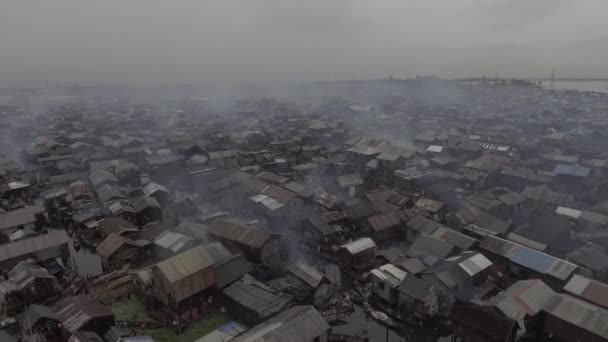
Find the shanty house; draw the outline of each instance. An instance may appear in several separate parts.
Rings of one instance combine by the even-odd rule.
[[[57,279],[45,269],[36,264],[34,260],[27,260],[21,262],[8,272],[8,279],[0,283],[0,314],[5,315],[12,315],[28,304],[35,303],[47,300],[58,294],[60,289]]]
[[[549,285],[558,288],[563,287],[568,279],[574,272],[577,268],[577,265],[567,261],[559,259],[541,252],[524,246],[511,241],[493,236],[488,236],[480,245],[480,249],[490,253],[499,264],[507,264],[510,271],[520,276],[524,276],[527,272],[529,277],[535,275],[542,277]]]
[[[295,306],[254,327],[248,331],[232,339],[233,342],[253,342],[276,341],[311,342],[327,342],[330,328],[323,316],[312,306]]]
[[[207,232],[220,240],[235,244],[244,249],[247,256],[252,261],[266,265],[272,268],[280,267],[281,261],[281,252],[282,248],[281,235],[268,231],[248,226],[234,220],[220,219],[219,218],[211,222],[207,229]]]
[[[114,316],[110,308],[98,302],[91,296],[78,296],[66,298],[58,302],[53,308],[53,310],[64,331],[64,335],[67,336],[81,330],[94,332],[103,337],[105,333],[114,323]]]
[[[301,227],[303,235],[309,239],[317,243],[326,244],[339,241],[341,237],[342,229],[339,225],[331,225],[325,222],[322,218],[318,216],[314,216],[309,218],[302,221]]]
[[[563,288],[564,291],[571,295],[607,309],[608,309],[608,284],[603,283],[593,279],[585,277],[581,275],[575,274]]]
[[[226,150],[222,151],[209,152],[209,165],[211,166],[223,168],[234,168],[238,167],[238,158],[236,152],[233,150]]]
[[[423,321],[433,317],[437,314],[439,304],[437,291],[434,286],[430,283],[411,274],[408,274],[401,283],[398,288],[398,302],[397,306],[399,315],[407,318],[408,319],[412,318]]]
[[[44,217],[45,208],[40,205],[21,208],[3,213],[0,213],[0,231],[2,234],[9,235],[20,229],[29,229],[34,230],[38,224],[47,221]]]
[[[140,250],[139,246],[134,241],[130,239],[112,232],[97,246],[96,250],[98,255],[102,258],[104,267],[105,269],[112,270],[120,268],[127,264],[136,261]]]
[[[422,234],[430,235],[442,225],[437,222],[420,215],[418,215],[412,219],[407,222],[406,236],[406,240],[411,243],[412,243]]]
[[[218,279],[222,278],[224,283],[230,283],[225,277],[233,277],[232,282],[251,270],[248,268],[226,266],[224,275],[218,271],[217,266],[235,259],[241,266],[242,262],[220,242],[214,242],[207,245],[197,247],[163,261],[153,266],[151,275],[153,296],[166,305],[180,302],[210,287],[217,285]]]
[[[154,222],[158,222],[162,220],[162,210],[159,203],[154,197],[146,196],[144,195],[131,200],[136,213],[136,217],[139,224],[143,226],[148,223]]]
[[[369,277],[371,278],[372,288],[373,293],[385,301],[390,304],[396,304],[398,297],[398,288],[401,283],[406,277],[407,273],[399,268],[391,264],[386,264],[378,268],[372,270]]]
[[[339,257],[341,264],[349,268],[360,270],[364,270],[372,268],[374,266],[377,247],[374,241],[370,238],[362,238],[342,245],[339,250]]]
[[[600,245],[596,244],[590,244],[578,248],[567,254],[566,258],[571,261],[579,265],[579,273],[589,277],[604,281],[608,281],[608,255]]]
[[[168,203],[170,194],[168,188],[162,185],[153,182],[146,184],[142,189],[142,191],[146,197],[147,196],[155,198],[159,203]]]
[[[46,234],[37,236],[30,238],[17,241],[8,244],[0,245],[0,268],[4,269],[8,269],[15,265],[19,262],[28,259],[34,259],[39,262],[45,261],[50,259],[61,258],[64,262],[68,260],[69,254],[68,244],[70,239],[65,230],[53,230]]]
[[[372,233],[372,237],[377,241],[386,240],[399,235],[401,232],[403,225],[400,216],[397,211],[392,211],[394,212],[382,213],[371,216],[367,218]]]
[[[351,174],[349,175],[337,176],[336,180],[341,192],[344,197],[352,198],[357,197],[360,192],[361,192],[361,188],[364,183],[362,178],[360,174]]]
[[[461,301],[457,301],[452,308],[449,316],[453,323],[453,336],[457,341],[466,342],[516,342],[518,326],[516,321],[504,315],[498,310],[494,308],[468,303]]]
[[[223,290],[224,295],[229,299],[228,310],[240,319],[249,324],[257,324],[262,322],[282,311],[290,305],[292,301],[291,297],[273,289],[249,275],[244,275],[241,279],[235,282]]]

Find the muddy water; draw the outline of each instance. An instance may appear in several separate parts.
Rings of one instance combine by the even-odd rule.
[[[439,337],[437,332],[430,328],[407,328],[402,331],[397,331],[389,329],[372,318],[366,315],[362,308],[355,304],[353,313],[348,317],[342,320],[347,324],[332,326],[332,332],[339,334],[352,335],[356,335],[365,330],[371,342],[450,342],[450,337]]]
[[[102,265],[102,261],[100,256],[93,252],[88,250],[86,247],[82,247],[78,250],[76,250],[71,241],[69,245],[71,258],[72,266],[76,268],[79,275],[84,276],[95,276],[103,273]]]
[[[6,331],[2,330],[0,330],[0,342],[13,342],[17,341],[16,339],[9,335]]]

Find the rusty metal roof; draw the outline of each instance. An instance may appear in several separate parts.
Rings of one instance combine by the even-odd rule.
[[[158,268],[171,284],[191,275],[231,258],[234,255],[220,242],[214,242],[207,245],[197,247],[172,257],[157,264],[154,267]]]

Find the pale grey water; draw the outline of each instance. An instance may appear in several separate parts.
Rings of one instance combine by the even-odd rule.
[[[103,273],[102,265],[102,261],[100,256],[88,250],[84,247],[82,247],[77,251],[73,245],[70,241],[69,247],[71,255],[71,259],[73,266],[77,268],[77,271],[80,276],[95,276]]]

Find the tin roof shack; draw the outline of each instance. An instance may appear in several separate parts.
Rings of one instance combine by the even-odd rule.
[[[28,259],[34,259],[38,262],[46,261],[50,259],[61,258],[64,262],[68,260],[69,256],[69,252],[68,245],[70,238],[64,230],[53,230],[46,234],[21,240],[0,246],[0,269],[8,269],[14,266],[19,262]]]
[[[453,336],[463,342],[516,342],[518,326],[516,321],[505,316],[499,311],[494,308],[477,305],[461,301],[457,301],[453,306],[450,313],[450,317],[453,323]]]
[[[496,178],[496,182],[501,185],[509,188],[515,191],[521,191],[527,187],[535,187],[552,182],[554,177],[547,175],[538,173],[534,170],[523,167],[514,168],[512,167],[507,167],[501,171]]]
[[[197,241],[183,234],[171,231],[162,231],[154,240],[154,251],[156,256],[162,259],[165,259],[176,254],[187,250],[193,247],[197,244]]]
[[[111,233],[97,246],[96,250],[103,260],[103,265],[106,270],[113,270],[121,268],[128,264],[135,262],[139,258],[140,248],[136,242],[130,239],[122,236],[115,233]]]
[[[555,295],[556,299],[549,305],[543,308],[544,316],[544,332],[557,337],[559,341],[608,341],[608,311],[592,304],[582,301],[566,295]]]
[[[409,243],[413,243],[421,234],[431,235],[442,225],[437,222],[420,215],[418,215],[412,219],[407,222],[406,229],[406,239]]]
[[[555,179],[555,184],[561,191],[568,192],[575,194],[585,195],[589,188],[584,181],[588,179],[591,169],[577,164],[572,165],[566,164],[559,164],[553,169],[553,173],[556,174]]]
[[[59,293],[60,287],[56,278],[45,269],[39,266],[32,260],[27,260],[20,263],[8,272],[8,279],[0,283],[0,313],[4,316],[12,315],[22,310],[27,304],[43,302],[53,297]]]
[[[148,223],[162,221],[162,210],[159,203],[154,197],[146,196],[144,195],[130,200],[136,212],[137,222],[142,226]]]
[[[402,281],[406,278],[407,274],[406,272],[397,267],[392,264],[386,264],[378,268],[371,270],[368,280],[371,278],[372,289],[373,293],[386,302],[392,305],[397,304],[398,294],[398,288]]]
[[[370,238],[363,238],[347,243],[341,246],[339,250],[339,255],[340,263],[346,267],[360,271],[364,271],[374,267],[377,247],[374,241]]]
[[[434,257],[438,259],[445,259],[452,255],[456,253],[456,247],[448,242],[441,240],[425,234],[422,234],[413,242],[408,251],[407,256],[415,258],[424,259],[429,256]]]
[[[327,223],[319,216],[314,216],[302,221],[301,228],[303,235],[312,242],[326,246],[331,244],[338,243],[343,240],[341,227],[337,225],[331,225]]]
[[[482,283],[486,280],[493,263],[482,254],[477,252],[468,251],[445,260],[440,261],[422,273],[421,278],[430,283],[438,290],[439,302],[440,307],[445,307],[451,303],[451,297],[456,295],[462,298],[472,297],[474,287]]]
[[[304,204],[304,200],[296,194],[281,187],[273,185],[269,185],[261,190],[259,195],[251,197],[251,200],[256,203],[256,209],[264,214],[269,220],[271,225],[275,224],[279,226],[284,226],[286,223],[293,226],[296,226],[302,215]]]
[[[11,181],[11,182],[0,184],[0,197],[7,199],[21,197],[28,197],[31,187],[29,183],[25,181]]]
[[[312,306],[295,306],[258,325],[231,340],[234,342],[262,342],[279,341],[302,342],[327,342],[330,328],[326,321],[316,309]]]
[[[209,152],[209,165],[215,167],[230,169],[228,168],[234,168],[238,167],[238,158],[237,153],[233,150],[225,150],[223,151],[219,151]]]
[[[557,289],[561,289],[569,278],[577,268],[577,265],[516,243],[511,241],[493,236],[488,236],[480,245],[480,250],[489,252],[497,264],[501,264],[508,267],[509,270],[520,278],[530,278],[535,276],[539,276],[551,286]]]
[[[440,221],[444,220],[448,208],[443,202],[436,200],[428,198],[421,198],[415,203],[415,207],[422,209],[426,211],[436,220]]]
[[[0,212],[0,232],[5,235],[8,236],[20,229],[25,229],[34,230],[47,222],[46,218],[44,214],[45,210],[43,206],[38,205],[36,206],[26,207],[6,212]]]
[[[249,275],[245,276],[223,290],[224,295],[229,299],[228,309],[232,312],[240,319],[249,324],[258,324],[275,315],[291,305],[292,298],[280,292],[276,291]]]
[[[566,258],[580,266],[579,273],[602,281],[608,281],[608,255],[602,246],[595,244],[590,244],[581,247],[567,254]]]
[[[240,255],[235,255],[220,242],[214,242],[207,245],[197,247],[172,257],[157,264],[152,267],[152,295],[166,305],[180,302],[212,286],[224,286],[237,279],[244,274],[248,273],[251,269],[248,263],[244,263]]]
[[[153,197],[159,203],[165,205],[169,203],[170,195],[168,188],[162,185],[152,182],[147,184],[142,188],[142,192],[143,192],[145,196]]]
[[[545,207],[552,211],[556,210],[556,208],[560,206],[565,207],[574,207],[576,203],[574,197],[570,194],[554,191],[547,185],[543,185],[536,187],[527,187],[522,191],[521,195],[526,198],[526,207],[531,209],[539,207]]]
[[[64,336],[66,337],[75,332],[80,330],[85,331],[91,331],[103,336],[114,324],[114,316],[109,307],[98,302],[91,296],[78,296],[64,299],[60,301],[53,307],[56,317],[60,321]]]
[[[22,330],[28,332],[26,333],[38,334],[50,341],[58,340],[61,338],[58,334],[57,327],[59,322],[54,312],[48,307],[40,305],[32,304],[27,309],[20,318],[19,323]]]
[[[576,297],[587,301],[595,305],[608,309],[608,284],[603,283],[593,279],[585,277],[581,275],[575,274],[565,286],[564,285],[563,291]]]
[[[406,322],[412,319],[424,321],[433,317],[438,313],[438,296],[437,291],[434,286],[430,283],[411,274],[407,274],[401,283],[398,288],[398,296],[397,311],[399,316],[405,318]]]
[[[198,339],[193,342],[226,342],[231,340],[238,335],[239,335],[248,330],[247,328],[238,323],[234,321],[230,321],[221,327]],[[137,341],[124,341],[127,342],[139,342]],[[122,340],[117,342],[123,342]]]
[[[367,218],[369,226],[371,230],[371,234],[375,241],[382,241],[390,239],[398,236],[402,233],[403,225],[401,218],[398,212],[394,211],[395,212],[381,213],[371,216]]]
[[[282,236],[272,232],[247,226],[234,220],[223,219],[219,218],[211,222],[207,229],[208,233],[221,240],[233,243],[242,248],[249,259],[254,262],[266,265],[272,268],[276,268],[280,267],[282,260],[281,256],[282,246]]]
[[[361,192],[364,184],[363,180],[360,174],[356,173],[358,174],[354,174],[339,176],[336,179],[340,194],[341,195],[346,198],[354,198],[358,196]]]
[[[102,238],[106,238],[112,233],[132,239],[136,239],[139,233],[139,229],[135,225],[129,221],[123,218],[118,217],[107,217],[99,221],[99,227]]]

